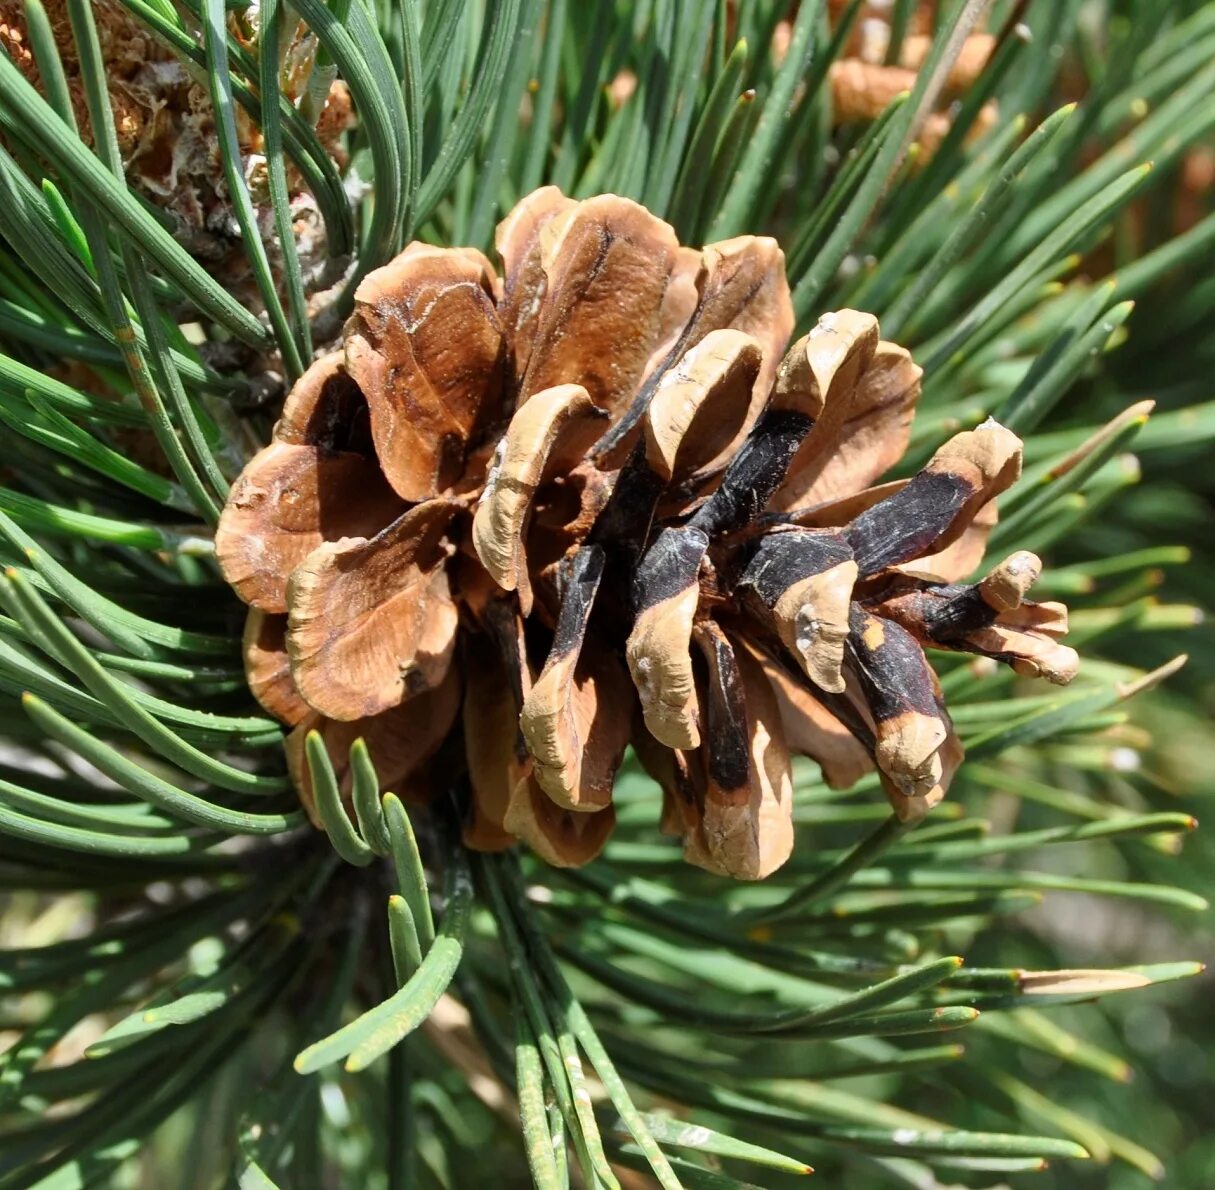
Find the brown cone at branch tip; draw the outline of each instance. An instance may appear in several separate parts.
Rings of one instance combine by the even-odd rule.
[[[143,204],[159,207],[177,242],[204,265],[222,286],[250,305],[259,302],[217,148],[216,116],[201,72],[178,57],[169,39],[157,35],[135,5],[97,0],[89,5],[110,123],[125,182]],[[356,120],[347,83],[313,70],[318,48],[316,37],[303,21],[284,21],[277,53],[282,100],[295,108],[307,97],[314,110],[315,139],[340,169],[347,163],[343,134]],[[96,143],[90,102],[91,50],[81,53],[68,0],[42,0],[52,39],[49,50],[84,145],[93,149]],[[50,65],[31,33],[29,16],[34,7],[23,0],[0,0],[0,48],[43,96],[50,99],[53,84],[42,73]],[[329,252],[318,209],[292,159],[287,159],[287,191],[306,285],[314,280]],[[259,224],[272,221],[263,129],[244,109],[236,108],[234,130]],[[316,89],[323,82],[328,94]]]
[[[236,482],[215,537],[224,576],[250,606],[244,653],[251,691],[289,727],[288,768],[315,818],[304,755],[306,733],[319,730],[347,793],[350,743],[364,737],[384,786],[420,799],[454,787],[464,804],[466,845],[490,851],[521,841],[553,865],[579,865],[599,854],[614,828],[613,782],[630,744],[661,789],[661,829],[680,835],[688,861],[737,879],[761,879],[785,861],[793,848],[791,755],[810,757],[837,789],[875,769],[897,816],[914,822],[944,796],[962,753],[924,649],[965,650],[1060,683],[1076,672],[1062,605],[1027,600],[1040,560],[1017,553],[974,582],[1001,494],[1020,472],[1020,440],[993,421],[953,437],[911,480],[881,481],[907,448],[921,372],[904,349],[881,340],[874,316],[849,309],[826,315],[787,349],[794,318],[781,251],[773,240],[745,235],[698,251],[679,247],[671,228],[635,203],[609,194],[577,203],[550,186],[525,198],[498,229],[502,279],[480,252],[415,245],[362,281],[342,344],[315,361],[289,394],[272,439]]]

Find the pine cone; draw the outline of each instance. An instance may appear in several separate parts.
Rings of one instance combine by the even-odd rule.
[[[694,251],[679,246],[672,228],[633,202],[609,194],[576,203],[549,186],[526,197],[497,230],[503,278],[478,251],[413,245],[361,283],[342,349],[317,361],[290,393],[272,438],[235,483],[215,539],[222,572],[251,609],[245,646],[250,686],[266,709],[293,727],[287,753],[303,801],[312,808],[303,737],[318,729],[348,789],[347,748],[363,736],[386,788],[423,798],[469,774],[468,845],[494,849],[522,839],[552,864],[582,864],[598,854],[613,826],[612,781],[628,744],[665,790],[664,828],[681,835],[690,862],[743,879],[766,877],[792,850],[790,753],[814,757],[831,785],[847,785],[874,765],[899,816],[914,820],[941,798],[962,755],[922,646],[973,652],[1060,683],[1074,676],[1076,655],[1055,640],[1067,627],[1064,607],[1024,601],[1040,564],[1018,553],[973,586],[959,582],[979,565],[999,494],[1019,475],[1020,440],[993,421],[954,437],[915,478],[869,487],[904,454],[921,376],[905,349],[880,340],[874,316],[850,310],[829,314],[785,352],[794,321],[781,250],[771,238],[744,236]]]

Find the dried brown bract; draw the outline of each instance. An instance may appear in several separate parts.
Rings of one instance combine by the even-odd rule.
[[[1032,554],[1016,554],[970,584],[995,518],[995,498],[1019,476],[1020,440],[992,421],[952,438],[914,478],[872,486],[905,452],[921,376],[905,349],[881,340],[875,318],[850,309],[827,315],[788,347],[794,321],[781,250],[770,238],[742,237],[696,251],[679,246],[671,228],[632,201],[609,195],[574,203],[550,186],[527,196],[498,229],[502,277],[480,253],[415,245],[362,282],[341,350],[319,359],[291,392],[273,437],[236,483],[215,539],[222,570],[251,609],[245,656],[252,690],[268,711],[292,727],[290,761],[306,805],[312,800],[302,759],[304,734],[319,729],[342,777],[350,741],[363,735],[386,785],[420,798],[468,773],[467,843],[497,849],[521,838],[552,864],[582,864],[599,852],[613,827],[613,778],[630,743],[664,790],[663,828],[681,835],[690,862],[745,880],[766,877],[793,847],[791,754],[814,757],[831,785],[847,785],[875,767],[899,816],[914,820],[941,798],[962,756],[924,648],[968,651],[1058,683],[1074,676],[1076,655],[1060,643],[1066,610],[1025,598],[1040,568]]]

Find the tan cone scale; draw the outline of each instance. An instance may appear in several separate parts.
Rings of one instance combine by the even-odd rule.
[[[1020,440],[993,421],[953,437],[911,481],[879,482],[906,450],[921,374],[904,349],[881,340],[875,318],[850,309],[827,314],[789,347],[794,319],[781,250],[771,238],[740,237],[696,251],[678,245],[672,228],[635,203],[609,194],[576,203],[549,186],[526,197],[498,229],[502,276],[479,252],[414,245],[361,283],[340,350],[320,358],[290,393],[272,439],[236,482],[215,537],[222,572],[250,609],[244,654],[251,690],[290,729],[287,759],[305,805],[315,814],[302,749],[307,732],[319,731],[347,788],[349,744],[363,737],[386,787],[421,800],[454,784],[469,789],[464,837],[471,847],[496,850],[522,840],[553,865],[581,865],[599,853],[612,831],[612,781],[630,744],[662,788],[662,829],[681,835],[688,861],[739,879],[762,879],[786,861],[794,844],[790,756],[813,757],[830,785],[843,788],[875,768],[898,816],[913,821],[941,799],[962,755],[924,648],[967,651],[1061,684],[1076,673],[1063,606],[1025,598],[1041,567],[1033,554],[1017,553],[971,584],[996,516],[995,500],[1020,474]]]

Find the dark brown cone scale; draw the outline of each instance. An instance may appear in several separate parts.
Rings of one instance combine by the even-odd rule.
[[[363,282],[340,349],[319,359],[291,392],[271,443],[249,462],[220,521],[216,550],[226,577],[251,608],[245,651],[251,687],[266,708],[293,728],[290,766],[307,804],[311,796],[299,740],[319,729],[341,774],[350,742],[364,736],[384,778],[421,797],[458,777],[447,757],[462,742],[468,779],[467,844],[493,850],[521,839],[552,864],[584,864],[601,850],[613,829],[612,781],[630,744],[663,789],[662,827],[681,836],[688,861],[739,879],[762,879],[793,849],[791,753],[812,756],[835,787],[875,767],[900,818],[917,818],[942,797],[961,754],[924,648],[965,649],[1062,682],[1075,672],[1075,655],[1056,641],[1067,625],[1063,608],[1024,599],[1040,568],[1033,555],[1014,555],[978,582],[963,583],[979,562],[998,496],[1019,474],[1020,441],[994,422],[955,436],[913,480],[871,487],[905,449],[920,373],[903,349],[880,340],[873,316],[846,309],[827,316],[788,348],[794,320],[780,249],[772,240],[745,236],[696,251],[679,247],[670,228],[633,202],[609,195],[574,203],[550,186],[525,198],[498,229],[502,278],[479,252],[414,245]]]

